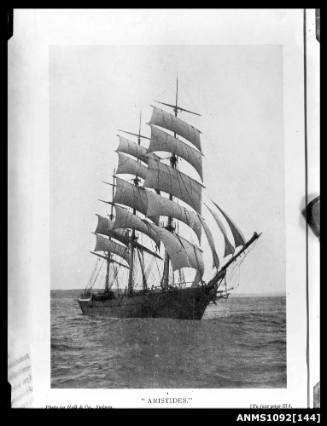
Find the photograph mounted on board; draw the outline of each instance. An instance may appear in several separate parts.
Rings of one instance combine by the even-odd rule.
[[[282,49],[279,45],[105,46],[53,46],[49,47],[50,117],[50,244],[51,266],[51,388],[286,388],[286,325],[284,171]]]

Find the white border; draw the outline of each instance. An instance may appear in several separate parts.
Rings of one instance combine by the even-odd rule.
[[[9,230],[11,242],[9,248],[9,298],[20,298],[9,311],[10,332],[30,344],[33,376],[33,395],[35,408],[50,405],[104,405],[116,407],[163,407],[163,404],[147,404],[142,399],[168,396],[161,389],[97,390],[82,389],[66,390],[50,389],[50,315],[49,248],[49,182],[48,45],[137,44],[279,44],[283,46],[284,131],[285,151],[285,205],[287,257],[286,262],[287,304],[287,389],[168,389],[169,397],[191,397],[192,401],[182,407],[248,407],[252,404],[262,405],[289,404],[293,407],[306,407],[305,315],[305,234],[299,213],[304,195],[304,131],[303,108],[303,9],[290,10],[266,9],[255,10],[183,9],[123,10],[119,9],[91,10],[20,10],[14,10],[14,36],[9,43],[9,207],[12,213],[9,218]],[[21,321],[14,320],[16,309],[20,309]]]

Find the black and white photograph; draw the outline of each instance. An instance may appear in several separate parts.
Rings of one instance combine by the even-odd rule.
[[[304,71],[303,9],[230,10],[181,9],[29,10],[16,12],[16,29],[9,52],[9,126],[11,169],[9,176],[12,239],[10,263],[17,254],[21,268],[10,270],[9,307],[9,341],[11,366],[19,359],[28,364],[29,406],[53,408],[141,407],[290,408],[313,404],[313,389],[319,378],[317,347],[318,315],[317,236],[306,228],[303,211],[308,194],[319,193],[317,157],[314,153],[308,166],[306,154],[308,134],[312,153],[317,148],[315,64]],[[305,71],[310,74],[308,99],[314,106],[304,117]],[[314,256],[310,275],[307,271],[309,242]],[[307,11],[308,26],[313,24],[314,9]],[[23,200],[26,209],[15,209]],[[26,248],[19,248],[22,237]],[[308,335],[309,319],[313,332]]]
[[[244,46],[56,47],[50,49],[50,152],[51,344],[51,377],[53,387],[159,387],[185,388],[200,387],[286,387],[285,259],[282,94],[282,56],[280,46]]]

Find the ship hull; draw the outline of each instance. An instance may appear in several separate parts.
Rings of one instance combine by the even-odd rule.
[[[92,315],[103,315],[107,317],[120,318],[172,318],[177,319],[200,320],[202,317],[210,301],[214,300],[216,296],[216,288],[209,286],[201,286],[199,287],[179,289],[175,288],[167,291],[161,291],[135,292],[132,296],[122,295],[114,298],[101,300],[91,299],[79,299],[78,301],[83,314]]]

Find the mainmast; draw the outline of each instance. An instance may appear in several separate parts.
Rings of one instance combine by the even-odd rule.
[[[134,283],[133,281],[134,265],[134,252],[136,237],[135,230],[133,227],[129,245],[130,255],[130,267],[129,271],[128,290],[128,294],[131,295],[133,291],[133,287]],[[140,113],[139,130],[138,134],[137,135],[137,140],[139,147],[141,143],[141,127],[142,113]],[[135,176],[133,180],[135,186],[138,187],[140,182],[138,175],[135,175]],[[136,209],[134,206],[133,211],[133,215],[136,215]],[[140,162],[139,158],[137,161]]]

